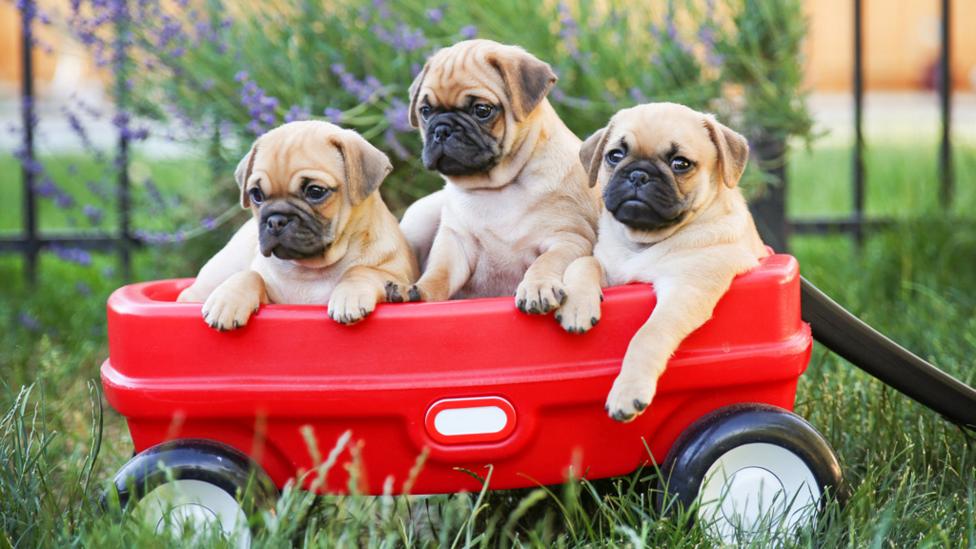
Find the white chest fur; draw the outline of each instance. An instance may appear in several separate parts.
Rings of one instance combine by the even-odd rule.
[[[666,241],[648,246],[642,246],[634,243],[626,238],[622,224],[615,222],[609,215],[605,214],[600,219],[600,237],[594,249],[594,255],[603,267],[606,275],[608,285],[612,286],[637,282],[652,282],[660,274],[657,265],[670,249]]]
[[[327,304],[332,292],[341,278],[343,270],[333,267],[321,269],[306,268],[286,260],[282,260],[274,257],[267,258],[259,254],[252,263],[251,268],[260,274],[264,280],[271,303],[303,304]]]
[[[531,190],[529,185],[511,184],[498,190],[473,192],[460,190],[452,185],[445,187],[448,197],[442,215],[442,223],[453,231],[460,240],[471,269],[469,281],[455,297],[460,298],[470,297],[475,287],[481,295],[513,295],[526,270],[544,250],[545,242],[552,236],[537,229],[542,225],[534,220],[536,209],[532,205],[543,199]]]

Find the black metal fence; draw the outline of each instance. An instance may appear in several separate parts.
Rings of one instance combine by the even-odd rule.
[[[21,90],[22,130],[23,230],[17,236],[0,236],[0,253],[20,253],[24,260],[26,278],[33,283],[37,278],[38,256],[43,249],[59,246],[118,253],[123,278],[130,278],[132,249],[143,244],[133,233],[130,222],[130,187],[128,174],[130,134],[124,127],[119,127],[115,156],[118,225],[114,232],[57,233],[41,232],[38,227],[36,166],[36,153],[34,139],[35,101],[33,52],[32,39],[35,14],[32,1],[25,1],[21,10],[22,84]],[[786,143],[776,140],[752,144],[759,159],[772,160],[765,169],[781,184],[771,186],[761,198],[753,202],[752,207],[764,239],[776,249],[786,250],[791,234],[815,234],[848,233],[860,244],[868,230],[891,224],[893,220],[865,217],[865,182],[863,124],[864,73],[863,39],[863,1],[853,0],[854,37],[853,54],[853,77],[854,133],[852,173],[853,211],[850,217],[791,219],[786,216],[787,174],[783,160]],[[941,0],[941,55],[939,92],[942,124],[939,160],[940,201],[947,209],[952,201],[953,185],[951,137],[950,0]],[[121,60],[115,71],[116,110],[123,114],[126,103],[126,53],[124,40],[118,38],[114,45],[116,58]],[[117,12],[115,24],[120,37],[124,35],[127,13],[124,8]]]
[[[787,250],[790,235],[848,233],[860,245],[867,231],[891,225],[894,220],[882,218],[868,218],[865,214],[865,165],[864,161],[863,114],[864,95],[863,0],[853,0],[853,88],[852,92],[854,137],[852,156],[852,179],[853,211],[849,217],[788,219],[785,208],[788,183],[784,167],[781,161],[771,174],[783,184],[770,187],[765,195],[752,203],[753,212],[766,242],[778,250]],[[937,85],[941,114],[941,137],[939,155],[940,202],[943,208],[949,209],[953,194],[951,122],[951,17],[950,0],[941,0],[940,34],[941,46],[939,81]],[[759,158],[780,159],[784,144],[761,143],[753,145]]]

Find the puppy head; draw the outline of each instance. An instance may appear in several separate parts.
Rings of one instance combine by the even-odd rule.
[[[303,121],[285,124],[260,136],[237,166],[235,177],[240,188],[242,207],[251,209],[259,224],[260,251],[264,256],[296,261],[313,266],[326,266],[339,258],[329,256],[330,248],[340,237],[347,222],[358,207],[377,190],[381,182],[392,169],[389,159],[355,132],[325,122]]]
[[[591,186],[600,183],[607,210],[641,240],[650,241],[661,240],[691,220],[721,192],[736,186],[745,168],[749,152],[748,143],[744,137],[716,121],[712,115],[700,113],[685,106],[671,103],[652,103],[625,109],[613,116],[608,126],[598,131],[581,145],[580,158],[589,175]]]
[[[489,40],[468,40],[438,51],[431,57],[410,87],[410,123],[419,129],[424,145],[422,157],[425,166],[446,176],[472,176],[489,174],[494,169],[505,163],[523,126],[532,123],[533,115],[557,80],[550,66],[519,47],[503,45]]]

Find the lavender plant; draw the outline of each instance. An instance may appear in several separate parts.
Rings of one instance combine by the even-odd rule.
[[[395,158],[397,169],[386,188],[393,205],[399,208],[438,185],[438,179],[418,167],[419,140],[407,122],[406,90],[427,56],[440,47],[475,35],[521,45],[552,64],[561,79],[551,98],[568,124],[582,136],[596,129],[616,110],[642,100],[672,100],[711,110],[723,108],[723,83],[730,78],[725,66],[748,66],[755,51],[742,47],[734,25],[748,23],[741,12],[751,8],[740,0],[665,0],[639,4],[577,0],[543,3],[499,0],[491,4],[450,2],[434,6],[418,0],[336,0],[325,3],[308,1],[237,4],[219,0],[171,3],[148,0],[133,4],[129,53],[134,64],[129,83],[135,112],[144,117],[180,122],[198,138],[208,138],[218,126],[224,132],[222,154],[233,160],[253,137],[282,122],[310,118],[326,119],[356,129]],[[114,60],[104,57],[113,31],[103,29],[116,2],[76,0],[78,30],[102,62],[110,65]],[[793,89],[779,90],[782,97],[796,96],[799,82],[789,82]],[[784,55],[775,62],[795,68],[797,61]],[[762,117],[771,113],[747,111]]]
[[[805,28],[796,0],[772,7],[753,0],[653,0],[646,2],[563,0],[556,2],[495,1],[490,4],[448,1],[435,5],[417,0],[349,0],[239,3],[228,0],[72,0],[67,7],[19,0],[19,8],[30,11],[40,25],[61,22],[86,46],[121,100],[117,112],[99,112],[77,100],[62,111],[88,156],[104,167],[102,177],[88,179],[84,196],[74,196],[38,163],[22,156],[24,167],[36,175],[38,194],[84,226],[103,227],[113,217],[103,203],[114,196],[112,151],[98,151],[91,143],[85,120],[110,120],[123,138],[137,144],[151,136],[149,121],[156,129],[153,138],[200,144],[210,158],[211,177],[228,179],[233,165],[253,138],[280,123],[311,118],[328,120],[357,130],[394,158],[395,171],[384,187],[387,200],[397,210],[440,185],[440,179],[418,163],[420,140],[407,121],[407,88],[432,51],[459,40],[478,37],[519,44],[551,63],[561,79],[550,96],[560,115],[582,137],[600,127],[616,110],[642,101],[669,100],[739,118],[749,128],[766,128],[785,136],[809,134],[808,118],[801,102],[798,42]],[[223,198],[205,200],[188,215],[176,215],[180,203],[162,198],[148,174],[134,180],[134,203],[148,215],[136,216],[136,238],[149,243],[176,243],[211,230],[234,215],[233,185],[223,183],[206,186],[220,191]],[[81,260],[82,253],[60,251],[59,257]]]

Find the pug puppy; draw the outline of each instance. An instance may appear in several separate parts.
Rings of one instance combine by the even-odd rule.
[[[572,333],[585,333],[600,319],[601,286],[646,282],[653,284],[658,301],[650,317],[632,338],[605,405],[611,418],[628,422],[642,412],[653,399],[658,378],[682,340],[707,321],[735,277],[757,266],[760,258],[768,255],[738,186],[750,153],[746,138],[707,115],[674,103],[651,103],[623,110],[613,116],[608,126],[592,135],[581,147],[580,158],[590,177],[602,190],[604,204],[594,256],[578,259],[568,268],[564,278],[569,298],[557,315],[562,327]]]
[[[563,271],[574,259],[591,254],[599,211],[599,197],[578,160],[580,141],[561,120],[545,97],[557,80],[550,66],[522,49],[486,40],[469,40],[434,53],[410,87],[410,123],[419,129],[423,145],[422,159],[426,168],[439,172],[447,182],[443,190],[417,201],[405,214],[400,225],[424,267],[420,279],[411,287],[392,280],[386,289],[389,301],[439,301],[448,299],[514,295],[517,307],[525,313],[544,314],[558,308],[565,296],[562,280]]]
[[[365,318],[385,296],[384,283],[390,279],[406,285],[418,277],[416,262],[395,218],[383,202],[377,188],[393,167],[387,157],[355,132],[325,122],[307,121],[287,123],[260,136],[235,170],[242,207],[252,209],[253,217],[214,258],[204,266],[194,283],[180,294],[178,301],[204,301],[202,312],[206,323],[217,330],[242,328],[263,303],[328,304],[328,315],[337,322],[349,325]]]

